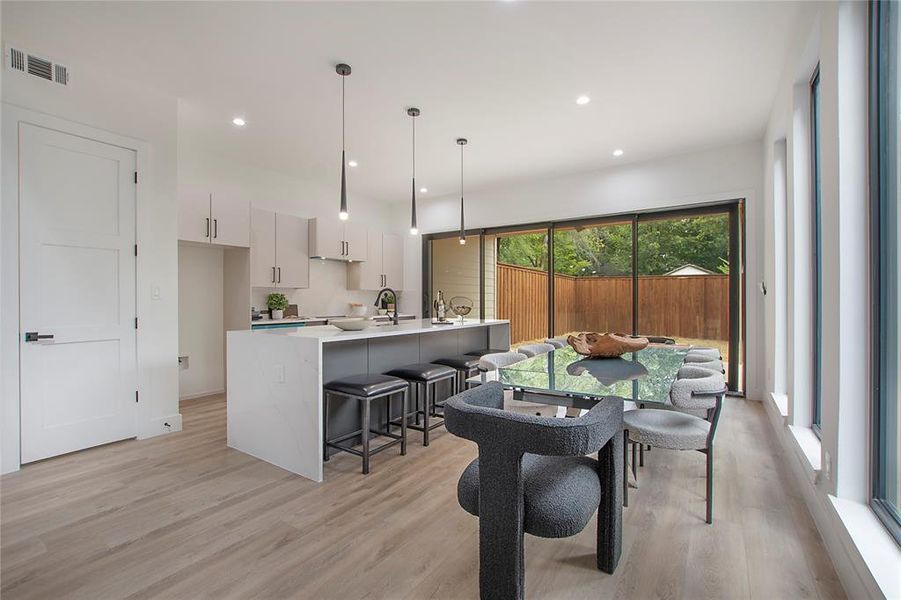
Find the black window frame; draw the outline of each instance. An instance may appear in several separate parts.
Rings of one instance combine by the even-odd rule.
[[[901,382],[894,364],[899,351],[898,319],[892,315],[899,302],[897,287],[901,249],[898,232],[893,226],[901,209],[897,184],[898,161],[901,157],[895,122],[898,117],[901,98],[897,88],[901,82],[891,68],[898,58],[900,40],[890,34],[892,18],[899,19],[897,3],[870,2],[869,116],[869,165],[870,175],[871,245],[872,351],[871,472],[870,507],[897,542],[901,546],[901,511],[885,499],[887,484],[885,474],[893,467],[897,473],[899,456],[895,455],[893,464],[888,464],[890,458],[886,450],[888,443],[898,444],[897,437],[901,432],[895,431],[895,440],[886,439],[889,424],[897,421],[897,411],[901,409],[897,393]],[[890,405],[890,395],[895,393],[894,406]],[[887,120],[890,126],[883,127]],[[893,330],[896,336],[888,335]]]
[[[822,199],[821,176],[820,135],[820,68],[818,63],[809,82],[810,100],[810,137],[811,223],[812,289],[812,361],[813,359],[811,394],[811,428],[817,437],[821,437],[822,409]]]

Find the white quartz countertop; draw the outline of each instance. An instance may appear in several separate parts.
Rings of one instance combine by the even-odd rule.
[[[243,332],[249,335],[260,336],[272,335],[281,336],[320,339],[323,343],[332,342],[370,339],[374,338],[460,330],[458,329],[484,327],[510,323],[506,320],[485,319],[487,320],[469,319],[462,322],[458,319],[448,322],[452,324],[436,325],[429,319],[403,321],[397,325],[375,325],[360,331],[344,331],[332,325],[318,326],[311,326],[296,328],[265,329]]]

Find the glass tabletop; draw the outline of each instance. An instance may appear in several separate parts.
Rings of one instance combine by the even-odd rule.
[[[527,359],[493,372],[470,378],[468,383],[477,384],[491,380],[501,382],[505,387],[540,394],[555,396],[579,396],[596,399],[611,396],[643,403],[663,403],[667,399],[671,387],[688,351],[687,347],[653,345],[639,351],[625,354],[618,358],[589,359],[576,353],[572,348],[566,347]]]

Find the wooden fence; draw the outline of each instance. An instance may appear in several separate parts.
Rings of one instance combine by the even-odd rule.
[[[702,276],[638,276],[638,299],[639,329],[640,333],[704,340],[727,340],[729,330],[728,275],[706,275]],[[599,277],[577,277],[555,275],[555,329],[557,334],[575,331],[630,332],[632,325],[632,277],[605,276]],[[544,338],[547,334],[547,274],[542,271],[498,263],[497,268],[497,318],[511,320],[511,343]]]

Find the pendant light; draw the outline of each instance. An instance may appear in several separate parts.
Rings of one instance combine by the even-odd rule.
[[[416,147],[415,118],[420,115],[420,108],[412,107],[407,109],[407,114],[411,117],[412,127],[412,183],[411,206],[411,221],[410,234],[416,236],[418,232],[416,208],[416,184],[415,180],[416,154]]]
[[[466,245],[464,210],[463,181],[463,148],[469,141],[465,138],[457,138],[456,143],[460,146],[461,156],[461,188],[460,211],[460,230],[459,243],[462,245]]]
[[[351,74],[351,68],[348,64],[341,63],[336,66],[336,73],[340,75],[342,84],[341,97],[342,144],[341,163],[341,180],[340,201],[339,218],[342,220],[347,220],[348,216],[346,186],[346,163],[345,140],[345,78]]]

